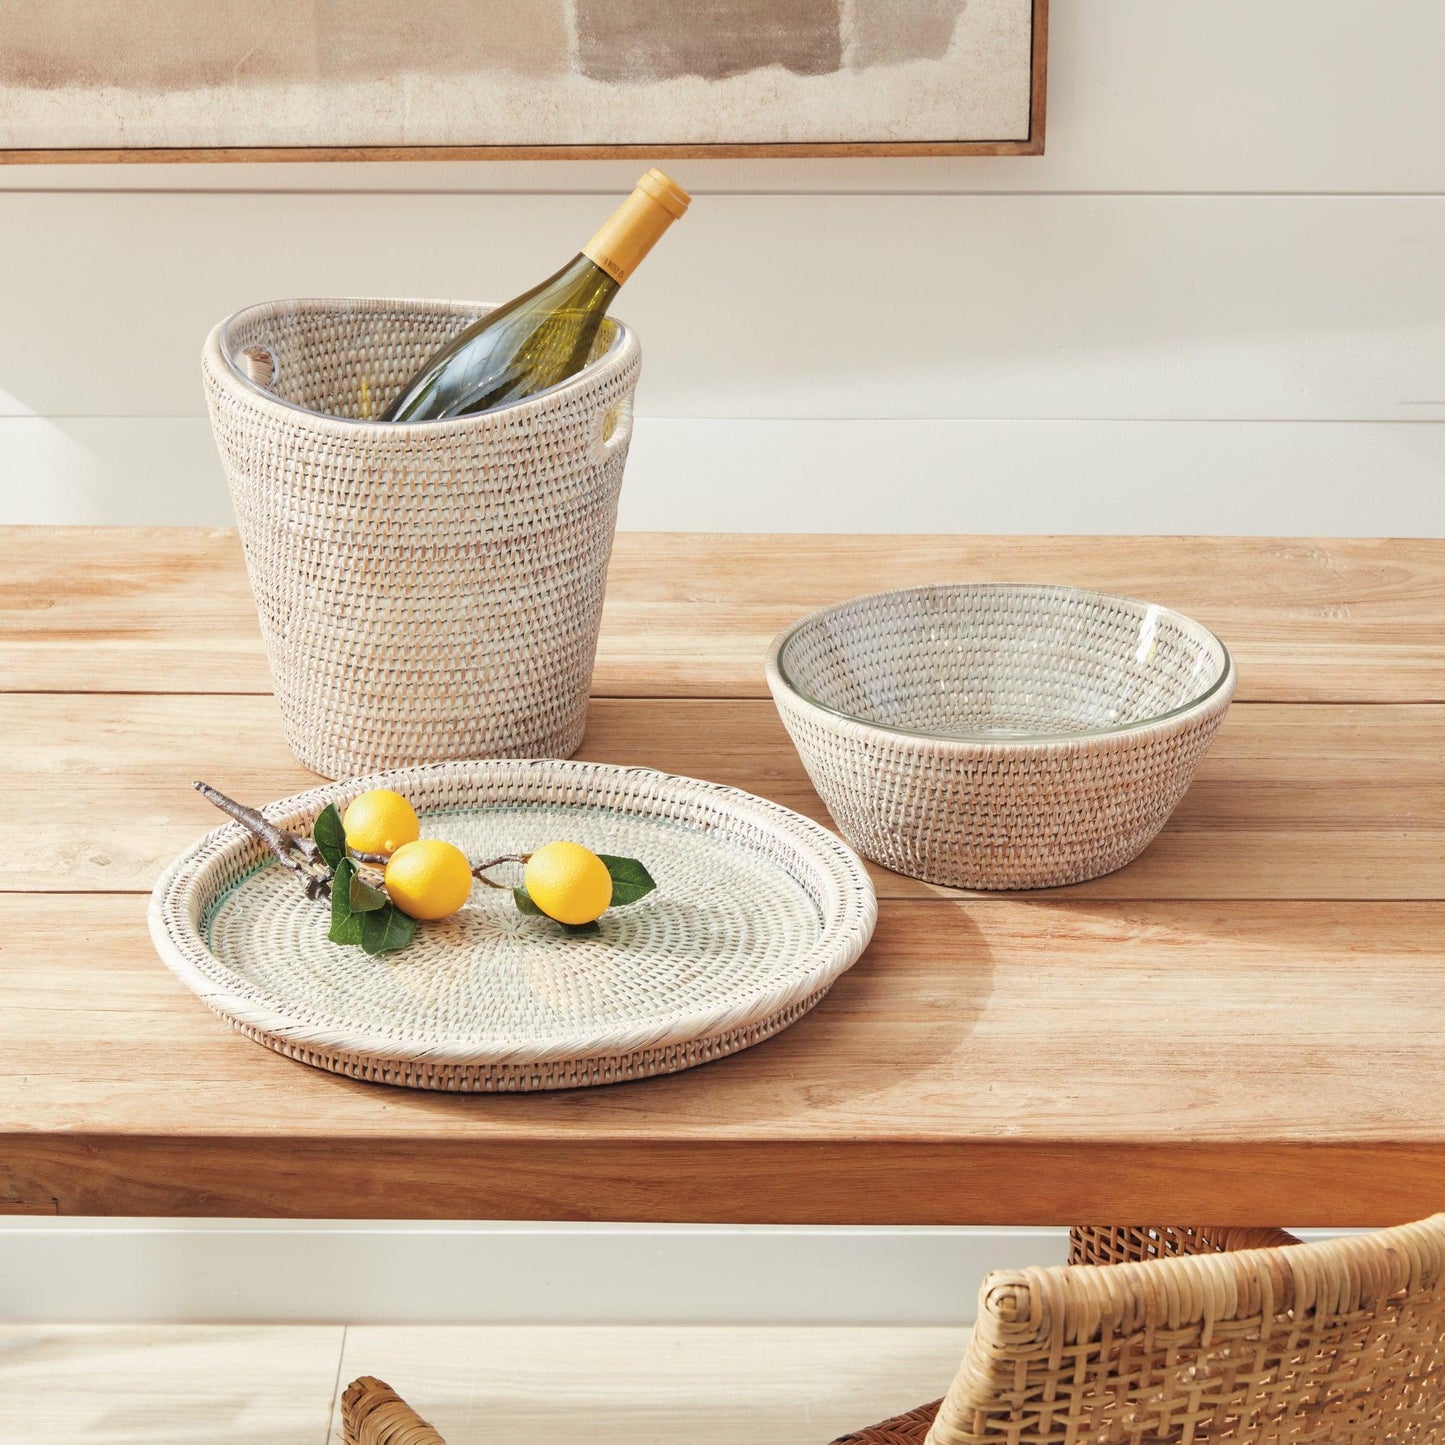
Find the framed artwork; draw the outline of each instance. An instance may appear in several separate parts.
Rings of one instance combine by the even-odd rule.
[[[412,0],[401,6],[366,0],[5,0],[0,7],[0,161],[59,161],[617,157],[646,156],[1036,154],[1043,150],[1047,0]]]

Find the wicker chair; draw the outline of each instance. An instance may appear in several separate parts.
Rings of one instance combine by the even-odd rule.
[[[1074,1228],[1069,1266],[992,1273],[981,1290],[977,1326],[947,1397],[844,1438],[839,1445],[1225,1445],[1443,1445],[1445,1432],[1445,1223],[1445,1213],[1415,1225],[1306,1245],[1280,1230],[1229,1228]],[[343,1416],[346,1445],[444,1445],[443,1438],[381,1382],[363,1377],[344,1392]]]

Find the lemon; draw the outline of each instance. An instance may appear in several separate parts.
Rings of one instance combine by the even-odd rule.
[[[344,816],[343,825],[347,847],[357,852],[390,855],[402,846],[420,838],[420,824],[416,813],[406,797],[387,789],[373,789],[361,794],[349,805]]]
[[[525,867],[524,883],[527,893],[539,909],[552,918],[563,923],[578,925],[594,921],[610,905],[612,894],[612,880],[604,863],[596,854],[574,842],[559,841],[549,843],[533,852]]]
[[[469,897],[472,884],[471,864],[464,853],[449,842],[435,839],[422,839],[405,843],[392,854],[386,866],[384,881],[390,900],[404,913],[419,920],[435,920],[447,917],[459,910]]]

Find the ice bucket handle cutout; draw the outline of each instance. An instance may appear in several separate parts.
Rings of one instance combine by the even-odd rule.
[[[633,394],[629,393],[601,413],[596,451],[596,458],[599,463],[608,460],[620,449],[625,451],[630,442],[634,417],[634,403]]]
[[[277,379],[278,367],[275,355],[268,347],[258,344],[253,344],[242,349],[231,358],[232,363],[240,373],[257,386],[265,390],[272,390]]]

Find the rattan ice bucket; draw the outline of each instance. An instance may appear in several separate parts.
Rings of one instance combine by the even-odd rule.
[[[480,302],[319,299],[267,303],[240,311],[215,328],[204,347],[203,370],[214,433],[229,483],[288,743],[301,762],[330,778],[455,757],[567,757],[580,745],[641,358],[636,337],[618,321],[605,320],[591,362],[577,377],[519,404],[475,417],[403,426],[367,422],[442,343],[489,308]]]

